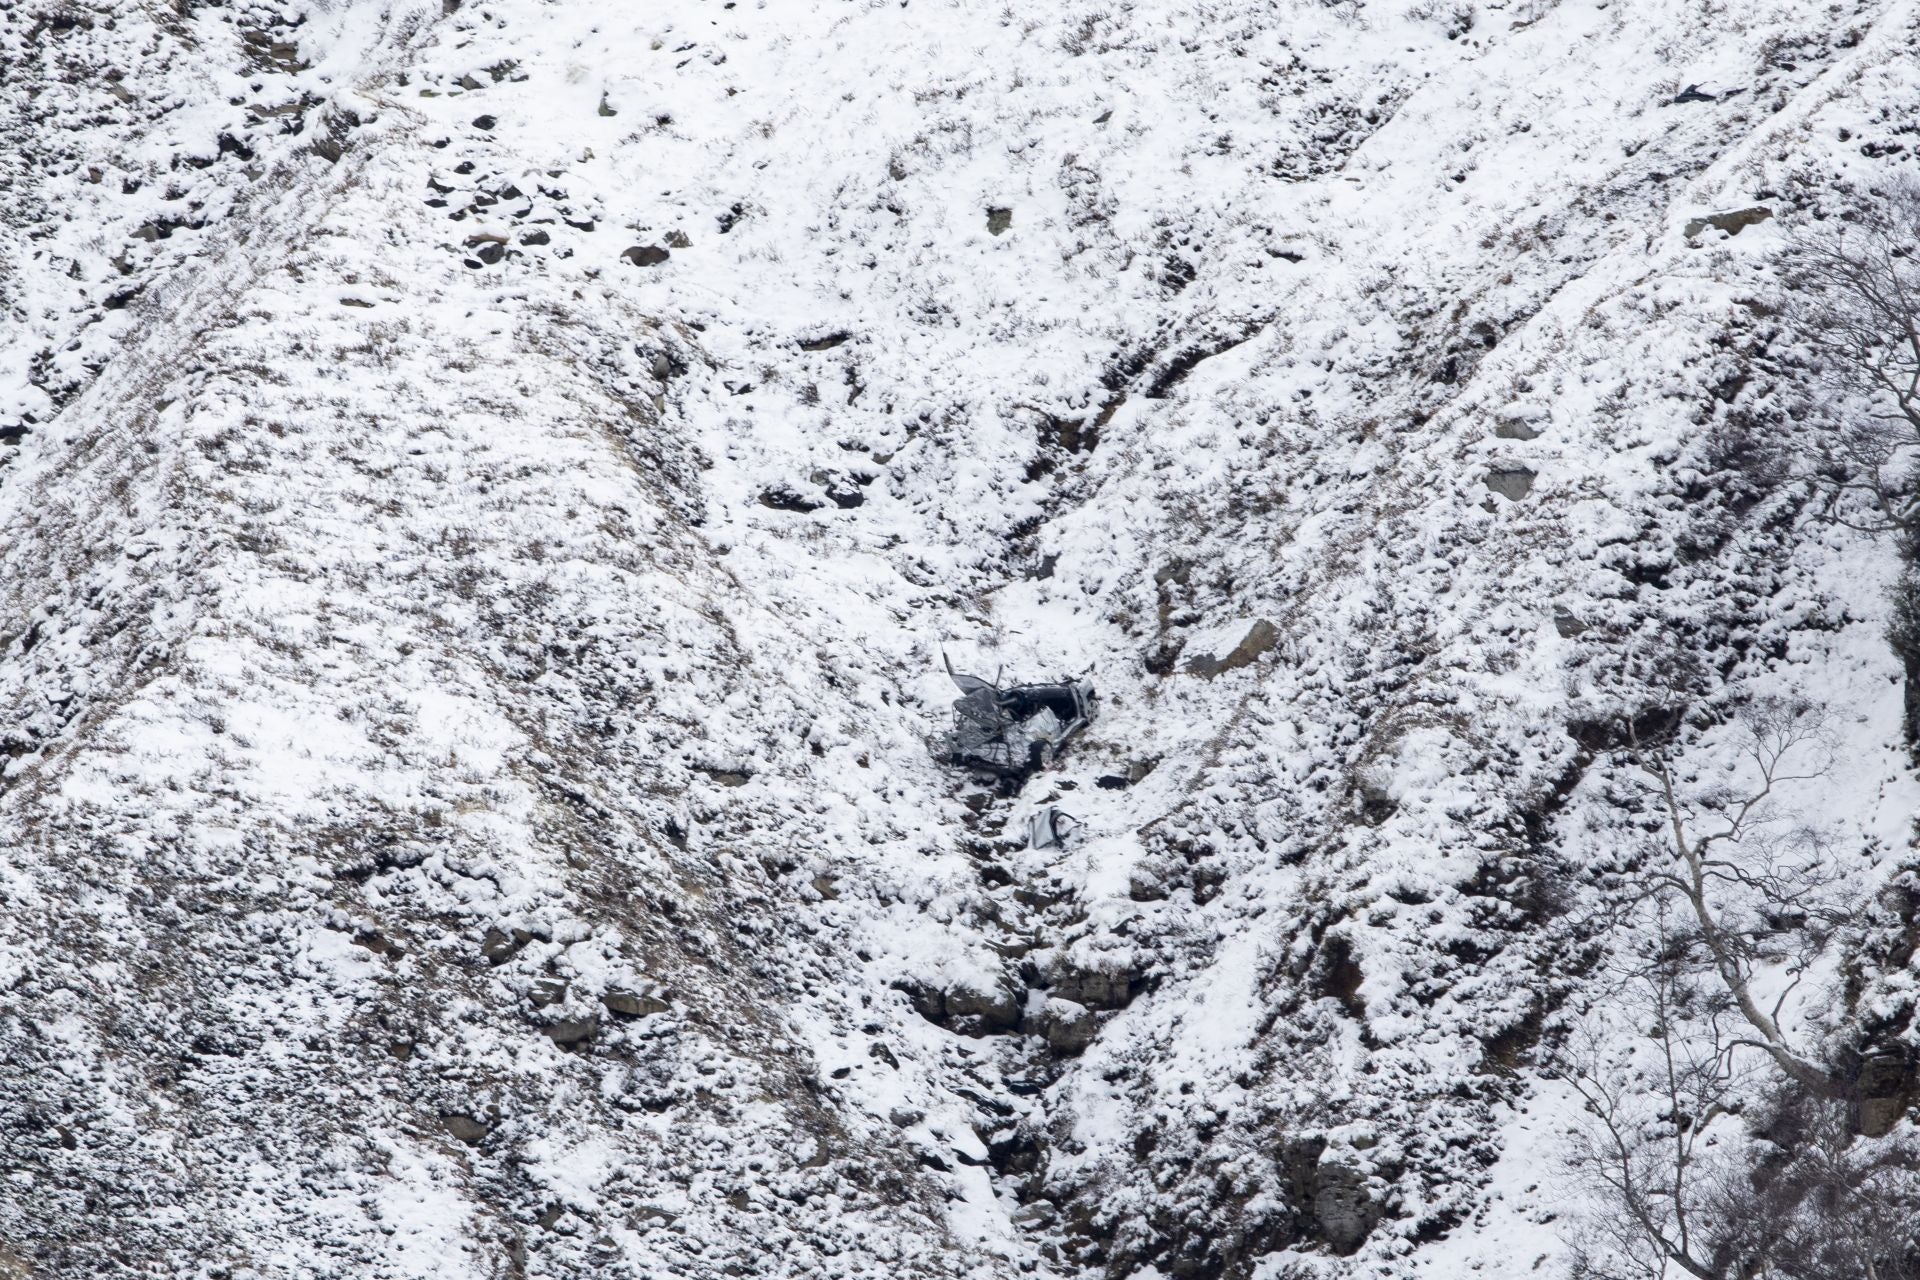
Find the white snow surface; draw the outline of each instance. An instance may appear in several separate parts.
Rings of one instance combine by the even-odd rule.
[[[0,12],[4,342],[0,356],[0,1040],[0,1277],[1541,1276],[1561,1265],[1556,1139],[1578,1110],[1555,1077],[1554,1032],[1595,1000],[1591,911],[1610,866],[1658,836],[1636,771],[1592,733],[1672,696],[1681,666],[1704,722],[1752,698],[1802,698],[1825,711],[1835,767],[1786,799],[1873,883],[1909,854],[1918,791],[1900,737],[1900,668],[1883,640],[1892,548],[1810,516],[1802,489],[1748,484],[1725,441],[1786,402],[1748,367],[1773,341],[1762,307],[1779,227],[1826,212],[1920,159],[1920,5],[1910,0],[1148,0],[1021,7],[961,0],[479,0],[45,4]],[[1093,682],[1100,712],[1084,738],[1016,797],[989,798],[931,757],[952,696],[941,652],[966,671]],[[1356,1245],[1322,1222],[1330,1169],[1363,1189],[1377,1219]],[[1064,849],[1027,850],[1025,818],[1052,803],[1084,824]],[[1694,779],[1738,766],[1730,731],[1687,738]],[[1690,218],[1759,204],[1772,222],[1688,239]],[[1912,998],[1909,972],[1862,998]],[[1083,1050],[1048,1035],[1094,1021]]]

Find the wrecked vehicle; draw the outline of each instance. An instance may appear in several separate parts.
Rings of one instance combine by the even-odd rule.
[[[958,674],[947,659],[947,671],[964,695],[954,702],[955,718],[953,729],[941,740],[940,757],[947,763],[1021,781],[1050,765],[1062,747],[1088,725],[1093,713],[1094,689],[1071,678],[1058,683],[1026,685],[1005,689],[978,677]]]

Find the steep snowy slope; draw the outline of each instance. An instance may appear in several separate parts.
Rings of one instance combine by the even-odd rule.
[[[1817,703],[1837,765],[1789,797],[1869,889],[1907,857],[1916,793],[1899,736],[1899,668],[1882,640],[1892,548],[1824,522],[1765,463],[1794,440],[1793,354],[1768,305],[1778,225],[1838,211],[1914,161],[1920,10],[1906,0],[1057,6],[678,1],[626,6],[446,3],[22,8],[5,15],[9,339],[0,366],[0,699],[5,699],[0,963],[0,1276],[1531,1275],[1559,1265],[1565,1032],[1604,990],[1612,894],[1659,828],[1621,729],[1689,708],[1679,756],[1695,778],[1738,777],[1730,710],[1760,697]],[[1091,675],[1101,715],[1070,755],[1015,796],[988,794],[930,758],[950,697],[941,650],[966,670]],[[1084,824],[1065,850],[1027,850],[1024,819],[1052,803]],[[1861,972],[1852,995],[1896,1005],[1912,976]],[[1765,207],[1733,236],[1695,219]]]

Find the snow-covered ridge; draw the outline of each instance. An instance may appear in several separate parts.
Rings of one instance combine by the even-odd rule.
[[[1543,1076],[1608,947],[1591,910],[1650,825],[1608,726],[1682,696],[1707,709],[1775,695],[1821,704],[1846,767],[1793,799],[1878,877],[1906,851],[1915,792],[1899,739],[1897,668],[1881,637],[1892,551],[1809,517],[1801,494],[1743,469],[1741,431],[1791,429],[1762,298],[1777,228],[1912,163],[1920,14],[1911,3],[1316,3],[1011,6],[680,1],[628,6],[43,6],[4,17],[7,224],[0,486],[0,831],[0,1108],[11,1191],[0,1202],[0,1275],[452,1276],[1526,1274],[1558,1252],[1549,1136],[1572,1108]],[[927,751],[948,712],[941,649],[974,671],[1090,676],[1101,715],[1071,754],[1012,798],[969,789]],[[1085,824],[1064,851],[1024,848],[1024,818],[1053,803]],[[1738,758],[1729,732],[1706,731],[1686,757],[1703,778]],[[1696,219],[1767,208],[1732,237]]]

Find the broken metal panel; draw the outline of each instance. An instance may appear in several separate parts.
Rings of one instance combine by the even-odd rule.
[[[1093,690],[1077,681],[1017,686],[1004,690],[984,679],[955,672],[949,659],[946,668],[963,695],[954,702],[955,724],[944,740],[942,757],[950,763],[1021,779],[1050,765],[1061,747],[1087,725],[1091,717]]]
[[[1072,833],[1080,827],[1080,821],[1056,807],[1050,806],[1031,816],[1028,823],[1029,847],[1034,850],[1043,850],[1063,847]]]

